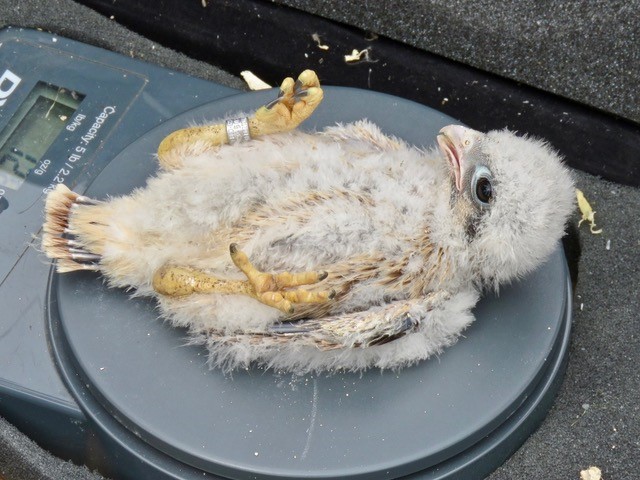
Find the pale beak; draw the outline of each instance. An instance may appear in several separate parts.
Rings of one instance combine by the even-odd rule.
[[[449,161],[452,167],[455,178],[455,184],[458,191],[462,191],[462,180],[465,167],[465,155],[471,146],[475,131],[458,125],[450,125],[441,129],[437,137],[437,141],[441,150]]]

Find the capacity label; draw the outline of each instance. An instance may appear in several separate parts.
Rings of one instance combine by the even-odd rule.
[[[77,164],[82,164],[82,160],[90,145],[97,137],[102,126],[108,121],[109,117],[116,113],[116,106],[106,106],[99,115],[94,118],[94,121],[80,138],[78,143],[71,149],[71,153],[64,164],[55,173],[51,183],[43,189],[43,193],[48,193],[53,190],[58,183],[64,183],[67,176],[69,176]],[[70,131],[74,131],[82,126],[86,117],[81,114],[77,114],[66,128]],[[50,166],[50,160],[46,159],[34,170],[35,174],[40,175],[44,174]]]

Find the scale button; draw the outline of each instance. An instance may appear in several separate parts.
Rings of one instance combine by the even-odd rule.
[[[9,204],[8,199],[7,201],[6,197],[2,196],[1,198],[0,196],[0,213],[1,213],[8,208]]]

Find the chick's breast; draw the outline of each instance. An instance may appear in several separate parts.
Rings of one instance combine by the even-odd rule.
[[[255,179],[251,192],[262,191],[262,195],[251,202],[239,218],[227,221],[229,240],[239,242],[254,261],[267,269],[308,269],[365,254],[392,256],[407,247],[406,243],[420,231],[428,205],[424,200],[424,193],[430,181],[428,168],[420,164],[420,157],[410,150],[389,153],[383,152],[363,142],[340,142],[327,138],[319,142],[317,136],[300,134],[291,142],[269,146],[269,141],[261,142],[261,151],[273,147],[284,157],[275,164],[263,163],[253,173]],[[274,171],[278,171],[278,178],[273,177]]]

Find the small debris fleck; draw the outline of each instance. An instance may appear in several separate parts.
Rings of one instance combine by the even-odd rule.
[[[609,238],[606,243],[606,247],[605,247],[608,252],[611,248],[611,241]]]
[[[245,70],[240,73],[250,89],[251,90],[260,90],[273,88],[271,86],[262,80],[250,71],[249,70]]]
[[[316,43],[319,49],[324,50],[329,50],[329,46],[325,44],[322,43],[320,37],[317,33],[313,33],[312,36],[312,38]]]
[[[591,234],[598,234],[602,233],[602,229],[595,229],[596,225],[595,220],[595,213],[581,190],[576,189],[576,194],[578,205],[582,215],[582,217],[578,224],[578,228],[585,221],[589,222],[590,229]]]
[[[346,63],[369,62],[374,63],[378,61],[371,59],[370,54],[371,48],[369,47],[362,50],[353,49],[351,54],[345,55],[344,59]]]
[[[602,476],[601,470],[597,467],[596,466],[592,466],[587,469],[581,471],[580,474],[580,479],[583,480],[601,480]]]

